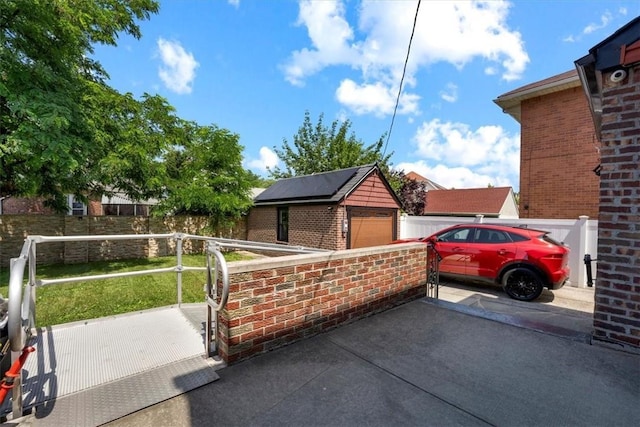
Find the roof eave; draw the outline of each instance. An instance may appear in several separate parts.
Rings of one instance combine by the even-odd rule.
[[[589,54],[574,62],[575,64],[581,84],[584,90],[589,106],[590,111],[598,140],[600,139],[601,135],[602,109],[602,72],[596,69],[596,61],[593,54]]]
[[[503,112],[510,115],[519,123],[521,123],[521,103],[526,100],[543,95],[549,94],[580,86],[580,79],[576,74],[571,76],[544,84],[519,91],[515,91],[508,94],[499,96],[494,102],[502,108]]]

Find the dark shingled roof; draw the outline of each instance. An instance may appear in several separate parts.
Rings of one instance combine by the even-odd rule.
[[[282,179],[273,184],[255,198],[253,203],[257,206],[284,203],[307,203],[312,202],[337,203],[345,197],[363,181],[378,166],[374,164],[314,174]]]

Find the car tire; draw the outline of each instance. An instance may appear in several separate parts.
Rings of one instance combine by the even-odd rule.
[[[519,267],[509,270],[503,275],[502,282],[503,289],[511,298],[522,301],[530,301],[534,300],[540,296],[543,290],[544,284],[540,276],[534,271],[528,268]]]

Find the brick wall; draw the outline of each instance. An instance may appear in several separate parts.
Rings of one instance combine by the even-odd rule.
[[[51,215],[55,213],[49,208],[44,207],[42,198],[26,198],[8,197],[0,201],[2,204],[2,214],[34,214]]]
[[[289,205],[289,230],[288,241],[289,245],[297,245],[332,250],[346,249],[346,237],[342,236],[340,225],[342,220],[346,218],[346,212],[343,206],[323,204],[319,205]],[[247,224],[247,240],[269,243],[277,243],[277,206],[265,206],[263,207],[253,207],[248,215]]]
[[[602,151],[602,170],[600,178],[600,211],[598,233],[598,254],[594,320],[594,338],[640,349],[640,130],[640,63],[629,71],[628,78],[618,84],[610,83],[608,74],[603,75]]]
[[[519,216],[524,218],[571,219],[584,215],[594,218],[598,216],[599,188],[599,178],[592,170],[601,162],[597,151],[600,145],[597,139],[587,100],[581,86],[523,101],[521,105],[521,142],[520,195]]]
[[[10,259],[16,257],[20,254],[25,238],[30,235],[57,236],[135,234],[165,234],[177,232],[198,235],[205,235],[208,224],[208,217],[169,217],[165,218],[145,217],[68,216],[60,215],[0,215],[0,269],[8,268]],[[37,246],[37,264],[79,263],[103,260],[141,258],[170,255],[175,253],[175,243],[166,239],[140,239],[142,240],[104,241],[49,243],[42,243]],[[246,222],[244,218],[233,226],[217,230],[214,236],[246,240]],[[187,240],[183,244],[184,253],[202,253],[204,242]]]
[[[419,244],[382,246],[321,254],[311,254],[281,257],[277,259],[246,261],[238,265],[229,264],[230,282],[229,299],[225,308],[219,312],[218,321],[219,353],[227,363],[232,363],[285,345],[406,302],[425,296],[426,266],[426,246]]]

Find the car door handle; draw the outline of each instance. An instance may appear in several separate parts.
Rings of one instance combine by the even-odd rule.
[[[464,248],[459,247],[455,247],[451,250],[454,252],[460,252],[464,251]]]
[[[500,255],[505,255],[507,252],[507,250],[505,249],[500,249],[496,252]]]

